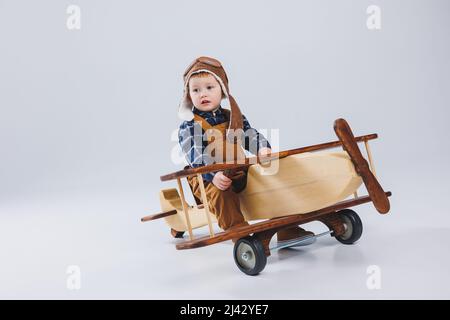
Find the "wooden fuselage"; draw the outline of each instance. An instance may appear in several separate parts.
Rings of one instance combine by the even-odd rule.
[[[249,167],[248,173],[247,186],[239,195],[242,211],[247,221],[266,219],[298,214],[306,213],[326,207],[345,199],[354,193],[362,183],[362,179],[356,172],[348,154],[344,151],[333,152],[303,153],[291,155],[277,160],[273,160],[267,165],[256,164]],[[176,189],[166,189],[159,192],[162,211],[177,210],[177,214],[164,218],[170,227],[179,231],[184,231],[188,229],[182,206],[180,197]],[[188,210],[192,228],[198,228],[208,224],[204,209],[196,206],[189,206]],[[215,216],[211,215],[212,221],[216,221]]]

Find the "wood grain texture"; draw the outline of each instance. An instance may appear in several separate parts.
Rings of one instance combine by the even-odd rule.
[[[146,216],[141,218],[142,223],[143,222],[150,221],[166,217],[176,214],[177,214],[177,210],[171,210],[169,211],[160,213]]]
[[[369,168],[367,160],[363,157],[354,137],[351,129],[346,120],[341,118],[336,120],[334,125],[334,129],[344,148],[350,156],[351,160],[353,163],[357,172],[362,178],[369,194],[378,212],[383,214],[388,212],[390,208],[389,200],[386,196],[384,191],[380,184]]]
[[[261,219],[267,219],[309,212],[329,206],[342,200],[353,194],[363,182],[356,172],[348,154],[344,151],[336,152],[306,153],[292,155],[278,160],[273,160],[269,166],[255,165],[249,168],[246,188],[239,194],[240,206],[246,220],[249,221]]]
[[[349,157],[345,150],[337,152],[307,153],[293,155],[272,161],[270,167],[257,164],[249,168],[246,188],[238,194],[241,210],[246,221],[250,221],[273,218],[310,212],[332,205],[352,195],[363,182],[357,174]],[[163,211],[178,210],[178,215],[166,217],[166,222],[174,229],[182,231],[188,231],[178,192],[165,190],[165,197],[161,197],[161,205]],[[191,220],[195,220],[192,224],[193,229],[209,224],[207,217],[212,217],[213,213],[208,213],[204,210],[204,218],[198,217],[199,208],[188,207],[187,211]]]
[[[223,171],[227,169],[237,171],[233,169],[242,169],[258,163],[286,157],[290,155],[328,149],[342,146],[342,141],[333,141],[331,142],[325,143],[278,152],[273,153],[262,157],[256,157],[256,156],[238,160],[237,163],[221,163],[195,168],[184,169],[176,172],[164,175],[160,177],[160,181],[167,181],[198,174],[202,174],[210,172]],[[376,139],[379,136],[376,134],[371,134],[360,136],[355,138],[355,142],[362,142],[368,140]]]
[[[193,240],[194,236],[193,237],[192,225],[190,221],[190,217],[188,209],[188,205],[185,199],[182,185],[181,180],[179,177],[177,180],[179,192],[180,192],[180,198],[186,223],[188,233],[191,240]]]
[[[173,229],[181,232],[184,231],[188,231],[188,227],[186,219],[183,212],[183,208],[181,202],[181,198],[176,188],[172,188],[170,189],[164,189],[160,191],[160,204],[163,211],[177,210],[177,214],[169,216],[164,219],[167,225]],[[203,204],[198,206],[188,206],[187,209],[189,216],[190,222],[193,229],[199,228],[207,225],[207,220],[205,216],[205,212]],[[214,223],[218,221],[213,214],[210,214],[211,221]]]
[[[320,219],[329,214],[335,214],[337,211],[372,201],[369,196],[363,196],[353,199],[345,200],[331,206],[305,214],[293,215],[260,222],[246,226],[235,228],[231,230],[218,233],[213,237],[206,236],[190,241],[184,241],[176,244],[176,248],[180,250],[198,248],[233,239],[238,239],[247,236],[251,234],[255,234],[272,229],[281,228],[285,228],[290,226],[299,225]],[[386,192],[386,196],[391,196],[391,192]]]
[[[198,174],[197,176],[199,184],[200,190],[201,190],[202,202],[204,205],[205,217],[206,215],[210,236],[213,237],[214,235],[214,233],[212,223],[210,216],[211,215],[205,189],[203,179],[201,174]]]

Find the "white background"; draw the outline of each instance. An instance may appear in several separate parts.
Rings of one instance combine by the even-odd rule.
[[[107,298],[170,299],[301,299],[330,298],[347,299],[450,298],[448,188],[450,156],[448,138],[450,67],[450,3],[446,1],[114,1],[24,1],[0,0],[0,298],[87,299]],[[346,117],[357,136],[377,132],[380,138],[371,144],[381,185],[393,192],[390,214],[381,217],[369,203],[357,208],[366,228],[360,241],[352,246],[343,246],[331,237],[323,238],[310,247],[273,253],[265,270],[257,277],[247,277],[234,266],[231,241],[196,250],[177,251],[163,220],[142,224],[139,217],[160,211],[158,195],[160,189],[175,187],[175,182],[160,182],[159,176],[183,168],[170,160],[176,142],[170,140],[180,121],[175,114],[182,94],[182,72],[191,61],[202,54],[221,59],[228,73],[231,91],[254,128],[280,130],[279,150],[336,140],[331,124],[337,117]],[[81,30],[68,30],[66,8],[73,3],[81,8]],[[369,30],[366,25],[368,5],[381,7],[381,30]],[[368,266],[379,265],[381,272],[381,289],[371,290],[366,286]],[[66,285],[69,265],[81,267],[81,289],[69,290]],[[310,229],[317,232],[325,230],[323,224],[311,223]]]

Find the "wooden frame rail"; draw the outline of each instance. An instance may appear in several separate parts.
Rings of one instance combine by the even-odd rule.
[[[259,157],[255,156],[243,159],[240,163],[226,163],[214,164],[195,168],[191,168],[174,172],[160,177],[160,181],[169,181],[194,175],[226,170],[227,169],[241,169],[258,163],[263,164],[269,161],[286,157],[290,155],[321,150],[343,146],[339,140],[330,142],[319,144],[273,153],[269,155]],[[372,134],[355,137],[355,142],[366,142],[370,140],[378,138],[378,134]]]
[[[299,225],[317,220],[327,215],[332,214],[341,210],[358,205],[371,202],[371,198],[367,195],[352,199],[344,200],[331,206],[303,214],[285,216],[274,219],[267,220],[246,226],[235,228],[235,229],[218,233],[214,237],[208,236],[204,236],[194,240],[183,241],[176,244],[176,249],[180,250],[198,248],[233,239],[238,239],[246,236],[250,234],[254,234],[268,230],[278,228],[284,228],[290,226]],[[385,193],[388,197],[393,194],[389,191]]]

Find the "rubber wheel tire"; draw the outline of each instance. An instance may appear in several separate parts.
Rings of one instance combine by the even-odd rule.
[[[363,231],[363,227],[361,219],[355,211],[348,209],[344,209],[346,210],[339,211],[338,214],[344,223],[346,229],[345,233],[341,235],[336,237],[338,241],[344,244],[352,244],[359,240],[361,236]]]
[[[233,253],[235,262],[239,269],[245,274],[254,276],[260,273],[265,267],[267,262],[267,258],[265,252],[264,247],[260,240],[254,237],[248,236],[240,239],[235,243]]]

